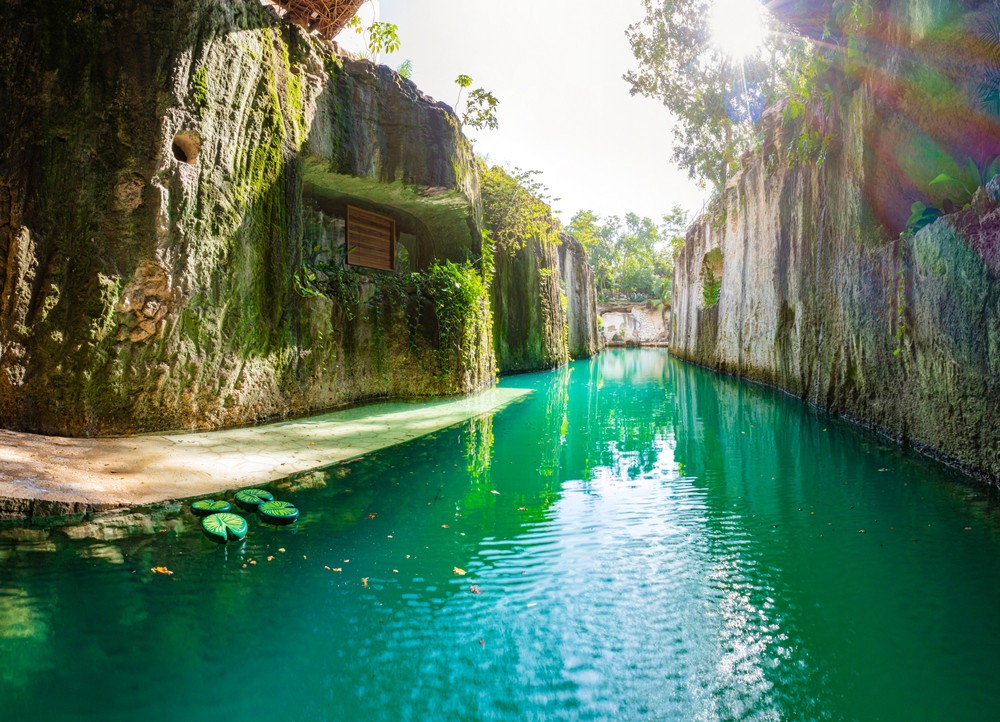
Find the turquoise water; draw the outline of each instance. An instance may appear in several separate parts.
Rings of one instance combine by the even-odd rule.
[[[0,719],[7,720],[563,720],[996,720],[1000,693],[995,666],[1000,640],[1000,527],[995,499],[975,483],[824,416],[791,398],[677,362],[659,351],[614,351],[557,372],[511,377],[502,385],[535,389],[526,399],[488,416],[296,481],[324,487],[278,493],[301,507],[303,519],[294,527],[272,529],[253,521],[244,546],[219,548],[202,539],[194,518],[182,513],[168,532],[115,541],[70,540],[60,533],[19,541],[0,539]]]

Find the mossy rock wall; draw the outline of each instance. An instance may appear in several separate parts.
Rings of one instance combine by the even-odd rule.
[[[402,314],[383,313],[375,326],[366,314],[347,321],[338,301],[313,294],[304,273],[314,251],[303,243],[304,195],[396,214],[416,239],[418,269],[437,257],[461,259],[478,255],[478,183],[470,149],[446,107],[432,101],[387,69],[333,56],[331,46],[279,22],[254,0],[6,0],[0,8],[5,41],[0,48],[0,133],[7,145],[0,157],[0,424],[9,428],[58,434],[94,435],[231,425],[308,412],[370,397],[457,393],[482,388],[495,378],[487,323],[474,326],[451,362],[428,342],[413,343]],[[422,323],[434,328],[433,308]]]
[[[566,363],[569,357],[567,316],[564,304],[565,295],[561,288],[557,248],[554,244],[532,238],[526,240],[522,247],[512,253],[503,250],[497,251],[492,289],[493,323],[497,365],[501,373],[548,369]]]
[[[909,238],[899,239],[913,200],[929,200],[920,192],[950,158],[982,160],[1000,152],[999,125],[970,99],[976,80],[976,58],[962,62],[960,37],[972,37],[987,25],[986,3],[978,9],[946,3],[875,3],[896,19],[876,24],[895,37],[877,70],[857,81],[834,123],[835,141],[824,163],[793,163],[788,155],[789,131],[776,115],[767,124],[767,139],[758,155],[746,159],[742,172],[727,187],[720,207],[697,222],[675,265],[671,349],[676,355],[734,374],[780,386],[810,402],[951,461],[984,478],[1000,480],[1000,305],[1000,207],[982,191],[968,209],[947,216]],[[702,285],[704,265],[718,248],[723,258],[721,294],[716,305],[705,307]],[[953,88],[945,103],[934,94],[939,87]],[[931,76],[940,78],[936,83],[904,82]]]
[[[601,340],[598,328],[598,312],[593,273],[586,256],[586,251],[578,241],[568,234],[562,233],[559,240],[558,257],[562,288],[566,298],[566,321],[568,330],[567,339],[569,356],[574,359],[590,358],[600,350]]]

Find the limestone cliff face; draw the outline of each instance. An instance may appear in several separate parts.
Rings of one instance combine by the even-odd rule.
[[[401,267],[420,272],[435,259],[461,260],[479,253],[477,176],[471,151],[450,111],[389,70],[332,54],[332,47],[278,21],[255,0],[6,0],[0,7],[5,40],[0,53],[0,286],[0,426],[24,430],[79,435],[230,425],[307,412],[370,396],[466,392],[492,382],[494,371],[487,300],[462,328],[462,347],[451,357],[434,346],[440,322],[427,298],[411,295],[395,306],[380,294],[378,274],[353,276],[352,294],[368,304],[362,314],[324,293],[311,267],[343,259],[343,209],[350,203],[394,217],[399,227]]]
[[[588,262],[585,249],[578,241],[568,234],[562,233],[558,249],[558,259],[563,291],[566,297],[566,321],[568,328],[568,352],[570,357],[574,359],[590,358],[600,350],[601,340],[598,331],[596,293],[593,277],[593,271]]]
[[[567,320],[560,283],[559,258],[555,245],[535,238],[526,240],[521,248],[512,254],[503,251],[497,252],[492,290],[493,322],[497,364],[501,373],[555,368],[569,360]]]
[[[948,215],[909,238],[899,238],[911,202],[924,198],[919,189],[940,170],[941,159],[970,157],[979,162],[1000,152],[996,120],[956,96],[943,105],[913,85],[895,88],[893,78],[912,79],[937,74],[944,86],[963,91],[976,82],[975,66],[955,61],[936,63],[942,45],[986,27],[982,9],[935,17],[948,4],[893,3],[897,22],[884,24],[898,39],[877,73],[867,74],[844,103],[825,164],[796,164],[788,157],[789,136],[776,117],[767,122],[768,138],[759,156],[746,159],[742,173],[729,184],[717,213],[696,223],[675,266],[671,348],[676,355],[726,371],[783,387],[809,401],[956,462],[970,472],[1000,480],[1000,241],[1000,207],[981,191],[969,209]]]

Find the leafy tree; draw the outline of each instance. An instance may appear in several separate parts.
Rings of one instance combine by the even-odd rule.
[[[498,166],[488,166],[480,160],[480,182],[484,224],[491,235],[495,247],[512,255],[523,246],[528,238],[537,238],[545,242],[555,242],[558,238],[559,225],[548,206],[548,190],[536,177],[539,171],[524,171],[518,168],[507,170]]]
[[[627,72],[624,78],[631,86],[631,93],[659,99],[677,119],[674,129],[675,140],[673,158],[689,172],[690,177],[709,181],[718,189],[723,188],[739,157],[750,148],[754,135],[753,126],[767,103],[775,98],[785,84],[791,48],[802,46],[800,41],[785,35],[774,34],[774,40],[757,55],[736,62],[710,43],[710,0],[644,0],[645,19],[628,27],[627,35],[640,69]]]
[[[678,205],[663,217],[659,227],[650,218],[628,213],[623,220],[616,216],[610,216],[602,222],[600,216],[589,210],[579,211],[571,219],[568,230],[587,250],[589,262],[594,271],[595,285],[601,298],[657,299],[662,303],[669,303],[674,257],[683,243],[683,237],[687,224],[686,214]]]
[[[492,93],[481,88],[477,88],[470,91],[465,111],[462,117],[463,123],[477,129],[489,128],[494,130],[499,126],[496,113],[499,101]]]
[[[347,24],[357,33],[366,37],[367,52],[363,56],[377,63],[380,53],[393,53],[401,47],[398,25],[391,23],[374,20],[366,28],[359,14],[355,14]]]
[[[463,90],[471,86],[473,80],[469,75],[461,74],[456,78],[455,83],[459,86],[459,90],[455,105],[456,112],[459,107]]]

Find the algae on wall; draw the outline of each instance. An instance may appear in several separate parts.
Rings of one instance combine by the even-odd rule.
[[[557,253],[554,244],[535,238],[529,238],[513,253],[503,250],[497,251],[491,296],[492,300],[494,330],[493,334],[498,368],[501,373],[553,368],[567,362],[569,358],[566,313],[563,306]]]
[[[562,286],[566,299],[566,322],[568,330],[567,344],[570,358],[575,359],[589,358],[600,351],[601,341],[598,329],[598,315],[596,293],[593,276],[593,270],[589,264],[585,250],[580,242],[567,233],[561,233],[559,237],[558,256]]]
[[[319,252],[305,232],[306,218],[317,209],[333,216],[349,203],[394,216],[409,239],[411,270],[429,272],[434,259],[462,260],[479,252],[477,173],[471,150],[448,108],[427,98],[388,69],[333,56],[331,46],[277,21],[254,0],[9,0],[0,9],[7,42],[0,50],[0,135],[10,140],[0,162],[0,418],[7,428],[76,435],[229,425],[307,412],[373,396],[454,393],[482,388],[495,378],[485,293],[461,332],[462,346],[449,358],[434,347],[439,329],[433,306],[419,309],[421,332],[415,340],[405,314],[350,318],[344,303],[318,294],[309,271]],[[374,271],[356,278],[361,295],[380,285]]]
[[[974,103],[975,61],[953,57],[962,48],[947,39],[976,34],[996,8],[986,2],[973,9],[943,3],[925,12],[908,3],[885,3],[898,21],[882,25],[905,39],[883,63],[893,72],[866,76],[836,110],[836,141],[822,164],[793,162],[788,153],[790,131],[775,114],[765,122],[766,139],[759,154],[750,158],[726,190],[714,217],[702,217],[691,231],[675,266],[671,349],[675,354],[722,370],[780,386],[835,413],[852,418],[934,454],[951,459],[972,473],[1000,481],[1000,428],[994,422],[1000,410],[1000,205],[981,191],[968,209],[948,216],[910,237],[899,237],[911,204],[949,158],[982,160],[1000,152],[1000,128]],[[922,95],[918,84],[893,88],[893,78],[920,78],[937,72],[953,90],[947,106]],[[721,283],[717,304],[706,303],[704,267],[721,254]]]

